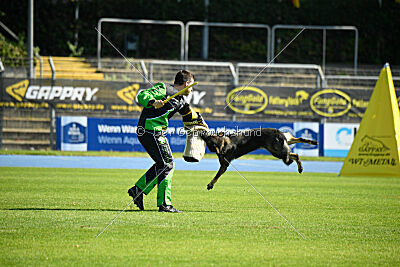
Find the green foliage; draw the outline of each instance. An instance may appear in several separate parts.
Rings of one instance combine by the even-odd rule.
[[[67,44],[71,52],[69,55],[71,57],[79,57],[83,54],[84,48],[85,47],[82,47],[78,48],[78,46],[73,44],[69,41],[67,41]]]
[[[185,212],[180,214],[160,214],[155,207],[157,187],[144,198],[145,211],[141,212],[135,207],[129,208],[116,219],[99,238],[94,238],[131,200],[126,192],[136,178],[141,176],[145,170],[99,169],[17,168],[0,168],[0,266],[92,266],[101,265],[120,266],[124,265],[147,266],[317,266],[400,266],[400,210],[399,206],[400,180],[395,178],[373,177],[339,178],[334,174],[242,173],[307,239],[303,240],[236,172],[226,172],[212,191],[207,191],[205,187],[215,172],[195,171],[175,171],[173,185],[173,205]]]
[[[6,65],[11,66],[21,66],[25,65],[25,60],[23,59],[27,56],[27,52],[26,49],[24,45],[24,40],[23,36],[19,36],[19,40],[17,43],[7,40],[0,32],[0,56],[5,62]]]

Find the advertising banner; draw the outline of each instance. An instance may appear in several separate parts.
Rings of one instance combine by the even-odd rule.
[[[247,86],[236,87],[226,86],[226,94],[225,103],[215,96],[214,87],[200,84],[195,86],[192,94],[188,96],[187,100],[196,111],[209,116],[216,114],[220,115],[233,114],[255,117],[265,120],[269,118],[302,121],[317,121],[323,118],[327,118],[332,122],[360,122],[368,103],[373,90],[359,89],[344,89],[326,88],[322,89],[308,88]],[[25,108],[34,108],[47,109],[51,107],[58,110],[75,111],[98,111],[118,114],[122,112],[139,115],[142,109],[136,99],[138,92],[152,86],[146,83],[103,81],[66,80],[35,79],[31,80],[25,79],[3,78],[1,82],[0,107]],[[397,91],[397,103],[400,104],[400,91]],[[215,110],[227,104],[227,108]]]
[[[384,68],[382,68],[380,76],[371,97],[370,103],[364,115],[359,128],[340,172],[340,176],[373,176],[380,177],[387,176],[400,177],[400,113],[391,72],[389,65],[385,64]]]
[[[83,142],[81,134],[85,133],[85,146],[82,145],[79,150],[87,149],[89,151],[134,151],[145,152],[144,148],[140,143],[137,136],[138,129],[137,127],[138,119],[91,118],[81,117],[59,117],[57,120],[57,148],[63,150],[76,150],[79,148],[69,146],[75,142]],[[242,130],[257,128],[275,128],[295,134],[293,123],[252,122],[220,121],[207,121],[211,132],[222,132],[233,133]],[[170,120],[168,129],[165,134],[173,152],[183,152],[185,147],[186,139],[186,133],[181,120]],[[314,134],[315,129],[307,125],[297,127],[298,133],[304,136],[315,138],[318,133]],[[251,153],[255,154],[271,154],[265,150],[261,149]],[[308,151],[308,147],[300,146],[299,149]],[[71,133],[67,136],[65,132]],[[308,152],[310,155],[315,153]],[[295,144],[298,146],[304,144]]]
[[[151,87],[151,84],[143,83],[103,81],[63,80],[36,79],[32,80],[25,79],[3,78],[2,82],[0,106],[18,108],[40,108],[47,109],[50,107],[60,110],[95,111],[103,111],[119,113],[122,112],[129,112],[139,114],[143,108],[137,102],[136,96],[139,91]],[[191,95],[187,96],[187,101],[193,106],[195,110],[204,114],[212,114],[214,111],[212,87],[207,86],[197,85]]]
[[[359,126],[359,124],[353,123],[354,124],[346,123],[347,124],[341,123],[327,123],[323,125],[323,135],[324,133],[323,142],[323,146],[324,150],[323,155],[330,157],[346,157],[349,151],[354,139],[356,133]]]
[[[328,118],[332,120],[342,121],[360,121],[368,105],[372,90],[358,89],[343,89],[327,88],[323,89],[305,88],[279,87],[266,87],[242,86],[233,88],[227,91],[226,103],[230,112],[247,116],[282,118],[291,118],[295,120],[318,120],[322,118]]]
[[[87,151],[88,138],[87,117],[62,117],[57,119],[57,140],[61,140],[56,144],[59,144],[58,149],[65,151]]]

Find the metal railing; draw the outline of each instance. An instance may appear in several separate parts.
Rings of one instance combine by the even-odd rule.
[[[101,44],[102,38],[101,33],[102,27],[102,23],[117,23],[140,24],[149,24],[170,25],[176,25],[180,27],[181,29],[181,40],[180,55],[180,59],[183,60],[184,58],[184,23],[180,21],[167,20],[165,21],[156,20],[134,19],[129,19],[109,18],[101,18],[98,22],[98,29],[97,27],[98,32],[97,37],[97,68],[101,69]]]
[[[236,87],[239,83],[240,67],[266,68],[265,69],[265,70],[270,69],[293,69],[312,70],[316,71],[317,82],[316,83],[316,88],[320,88],[325,86],[326,84],[325,80],[325,76],[320,66],[319,65],[311,64],[269,64],[269,65],[257,63],[237,63],[236,66],[236,74],[237,79],[233,82]]]
[[[56,78],[56,70],[54,64],[54,63],[51,56],[49,56],[49,59],[48,59],[52,74],[52,80],[54,81]]]
[[[213,62],[193,61],[178,61],[158,60],[154,60],[149,62],[149,79],[152,83],[153,79],[153,69],[154,65],[167,65],[190,66],[200,66],[221,67],[227,67],[229,70],[233,81],[237,79],[237,75],[233,64],[229,62]]]
[[[272,26],[271,47],[271,54],[270,58],[274,59],[275,47],[275,37],[277,29],[300,29],[319,30],[323,30],[323,41],[322,45],[323,49],[322,62],[322,70],[325,71],[326,59],[326,31],[329,30],[353,31],[355,32],[354,54],[353,67],[356,71],[357,67],[358,55],[358,42],[359,36],[358,29],[353,26],[325,26],[303,25],[278,25],[280,24]]]
[[[341,31],[354,31],[355,36],[354,45],[354,51],[353,68],[357,70],[358,54],[358,43],[359,36],[358,29],[353,26],[325,26],[303,25],[283,25],[279,24],[272,27],[266,24],[238,23],[208,22],[194,21],[190,21],[185,24],[181,21],[165,20],[166,21],[156,20],[132,19],[106,18],[102,18],[98,21],[97,48],[97,67],[101,69],[101,46],[102,38],[101,33],[102,27],[102,23],[118,23],[141,24],[150,24],[173,25],[179,26],[181,29],[180,56],[181,61],[185,60],[188,61],[189,55],[189,28],[192,26],[215,27],[250,28],[255,28],[266,29],[267,33],[266,34],[267,39],[266,41],[267,49],[266,62],[273,62],[275,51],[275,45],[276,31],[280,29],[297,29],[320,30],[323,32],[322,53],[322,70],[325,71],[326,59],[326,31],[330,30]]]
[[[325,78],[326,87],[344,87],[349,89],[356,88],[362,88],[369,87],[374,88],[379,78],[379,76],[359,76],[339,75],[326,75]],[[400,77],[392,77],[392,79],[394,83],[396,89],[400,89]],[[337,82],[332,82],[335,81]]]
[[[43,77],[43,61],[42,57],[38,54],[35,54],[35,57],[39,59],[40,69],[40,79],[44,78]],[[36,72],[35,75],[36,77]]]
[[[270,61],[270,57],[269,56],[270,52],[270,48],[271,42],[270,43],[271,30],[270,26],[266,24],[262,24],[240,23],[231,23],[211,22],[190,21],[186,23],[185,30],[185,58],[186,62],[188,60],[189,42],[189,27],[191,26],[222,27],[227,27],[248,28],[257,28],[266,29],[267,31],[266,37],[267,53],[266,58],[268,63]]]
[[[5,69],[2,61],[0,57],[0,75],[2,75]]]

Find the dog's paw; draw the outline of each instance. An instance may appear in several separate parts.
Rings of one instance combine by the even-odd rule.
[[[208,184],[207,186],[207,190],[211,190],[213,187],[213,185],[212,184]]]
[[[303,172],[303,168],[301,167],[300,168],[299,166],[298,171],[300,174]]]

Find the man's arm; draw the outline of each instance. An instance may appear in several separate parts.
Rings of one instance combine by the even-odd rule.
[[[162,83],[157,83],[152,87],[148,89],[142,91],[137,95],[139,103],[143,106],[147,108],[148,108],[154,105],[158,105],[159,107],[155,106],[158,108],[161,107],[160,104],[156,104],[163,101],[160,100],[165,97],[166,89],[164,84]]]

